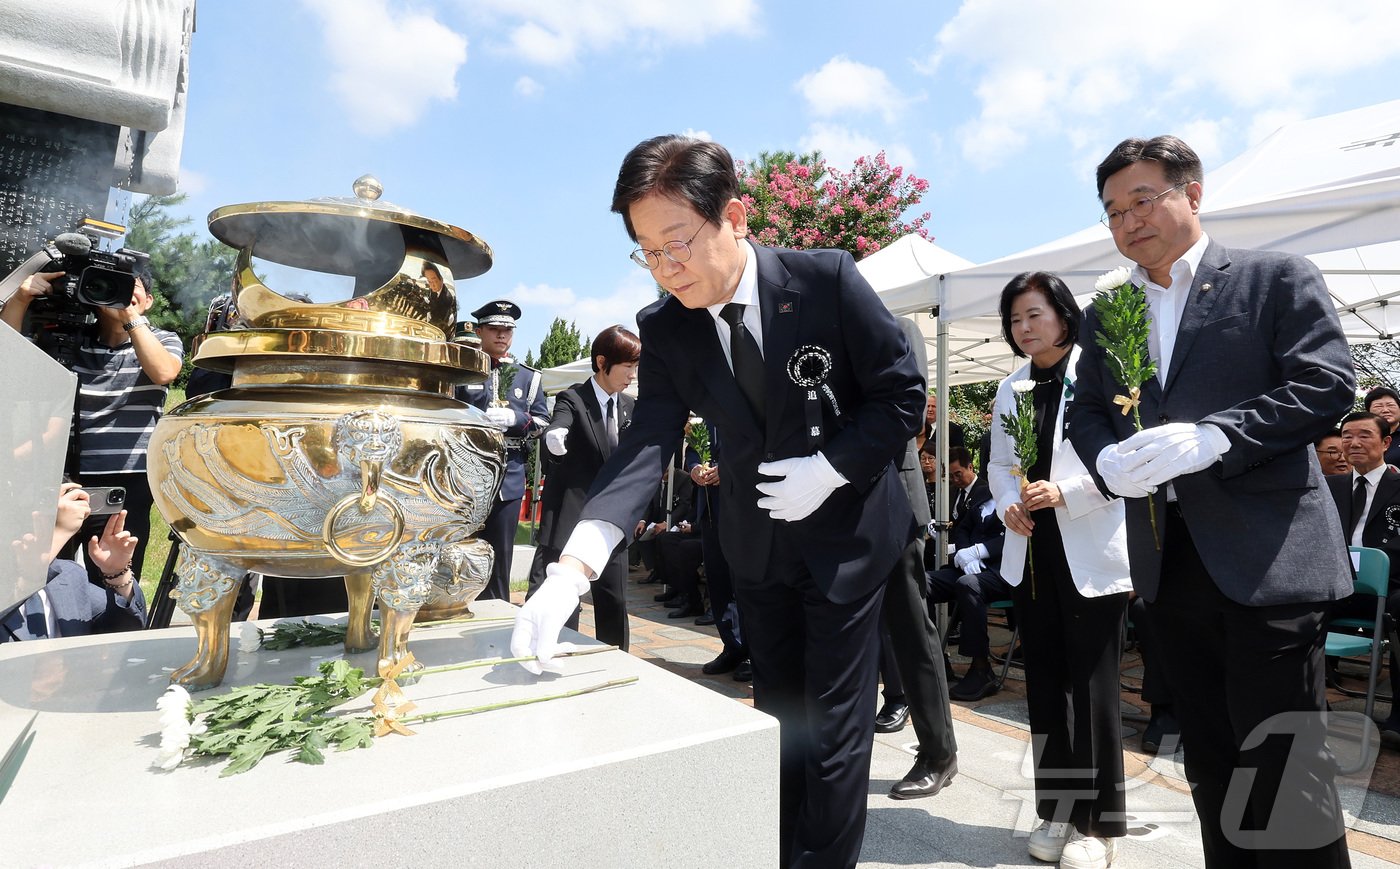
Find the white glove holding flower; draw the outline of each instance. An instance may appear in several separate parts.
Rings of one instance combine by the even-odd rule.
[[[510,642],[511,657],[535,657],[534,661],[521,661],[521,666],[537,676],[546,670],[557,673],[563,670],[551,660],[557,655],[570,653],[576,650],[575,644],[558,642],[561,631],[578,606],[580,598],[589,589],[590,581],[579,569],[555,562],[546,568],[546,578],[535,593],[526,601],[517,614]]]
[[[757,506],[768,510],[773,518],[786,521],[800,521],[815,512],[836,489],[848,482],[834,469],[821,452],[809,456],[792,458],[760,464],[757,469],[761,475],[779,478],[773,481],[759,483],[756,489],[765,496],[758,500]]]
[[[1138,432],[1119,444],[1119,452],[1124,456],[1122,467],[1130,480],[1138,485],[1154,489],[1180,476],[1205,470],[1215,463],[1231,446],[1223,431],[1213,425],[1188,423],[1169,423]]]
[[[1096,460],[1096,467],[1106,486],[1113,494],[1123,498],[1140,498],[1149,496],[1155,491],[1155,487],[1148,487],[1134,482],[1125,467],[1126,457],[1121,450],[1122,444],[1111,444],[1102,450]]]
[[[515,424],[516,420],[516,416],[514,411],[507,407],[490,407],[485,412],[487,419],[500,428],[505,429]]]
[[[545,446],[552,455],[557,456],[564,456],[567,452],[566,440],[569,431],[565,427],[546,430],[544,437]]]

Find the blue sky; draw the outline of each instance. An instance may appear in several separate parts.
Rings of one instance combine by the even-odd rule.
[[[655,296],[649,276],[626,258],[633,246],[608,206],[620,158],[639,140],[665,132],[690,132],[723,142],[740,159],[777,149],[820,150],[837,166],[880,150],[932,184],[923,202],[937,244],[979,263],[1077,231],[1097,218],[1092,167],[1121,137],[1173,132],[1200,151],[1209,172],[1285,122],[1400,98],[1400,2],[1377,0],[1324,4],[1309,0],[1176,0],[1167,15],[1109,0],[826,3],[754,0],[422,0],[205,0],[197,8],[181,179],[193,227],[201,231],[208,211],[231,203],[349,195],[352,179],[369,171],[382,180],[385,200],[476,233],[495,249],[495,267],[479,278],[457,282],[462,314],[495,297],[513,298],[525,308],[514,351],[536,348],[553,316],[575,321],[588,335],[618,321],[631,327],[636,310]],[[283,276],[274,285],[283,292],[302,288]]]

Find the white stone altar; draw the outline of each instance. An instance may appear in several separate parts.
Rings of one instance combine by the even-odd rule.
[[[778,723],[772,718],[622,652],[607,652],[568,659],[566,675],[534,677],[515,664],[430,675],[404,690],[423,712],[562,692],[633,675],[638,682],[593,694],[415,725],[416,736],[383,736],[371,748],[328,754],[323,766],[308,766],[275,754],[247,773],[220,779],[221,763],[197,758],[167,773],[153,767],[159,735],[155,705],[172,670],[187,660],[195,640],[190,627],[157,631],[0,645],[0,757],[36,711],[31,734],[21,741],[13,780],[0,774],[0,821],[7,867],[64,865],[295,866],[665,867],[770,866],[777,864]],[[408,647],[427,666],[507,656],[511,620],[482,621],[415,629]],[[286,651],[233,651],[222,690],[256,682],[287,682],[344,653],[338,645]],[[511,615],[513,607],[495,600],[475,605],[483,619]],[[349,657],[372,675],[375,651]]]

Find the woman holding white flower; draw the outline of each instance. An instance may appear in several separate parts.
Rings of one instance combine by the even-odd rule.
[[[989,485],[1007,531],[1001,565],[1002,576],[1012,587],[1026,664],[1027,700],[1035,763],[1036,811],[1042,822],[1029,838],[1029,855],[1071,869],[1108,866],[1114,858],[1116,838],[1126,834],[1119,704],[1120,643],[1130,582],[1122,501],[1104,498],[1066,438],[1065,410],[1073,395],[1080,311],[1064,281],[1049,273],[1022,273],[1005,286],[1000,301],[1004,337],[1017,355],[1030,360],[1000,384],[993,413]]]

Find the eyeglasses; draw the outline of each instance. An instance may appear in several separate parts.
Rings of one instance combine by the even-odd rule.
[[[1150,215],[1154,208],[1156,201],[1171,192],[1185,187],[1189,182],[1181,182],[1154,196],[1141,198],[1134,201],[1126,211],[1106,211],[1101,217],[1099,221],[1112,230],[1120,229],[1125,215],[1129,210],[1136,218],[1143,219]]]
[[[1317,450],[1318,454],[1327,456],[1331,458],[1339,458],[1343,456],[1343,452],[1341,449],[1334,447]]]
[[[686,263],[692,256],[690,245],[703,229],[708,222],[702,222],[701,226],[692,234],[691,238],[683,242],[678,240],[667,242],[660,250],[648,250],[641,248],[634,250],[629,257],[638,265],[649,270],[654,270],[662,264],[662,255],[673,262],[679,264]]]

